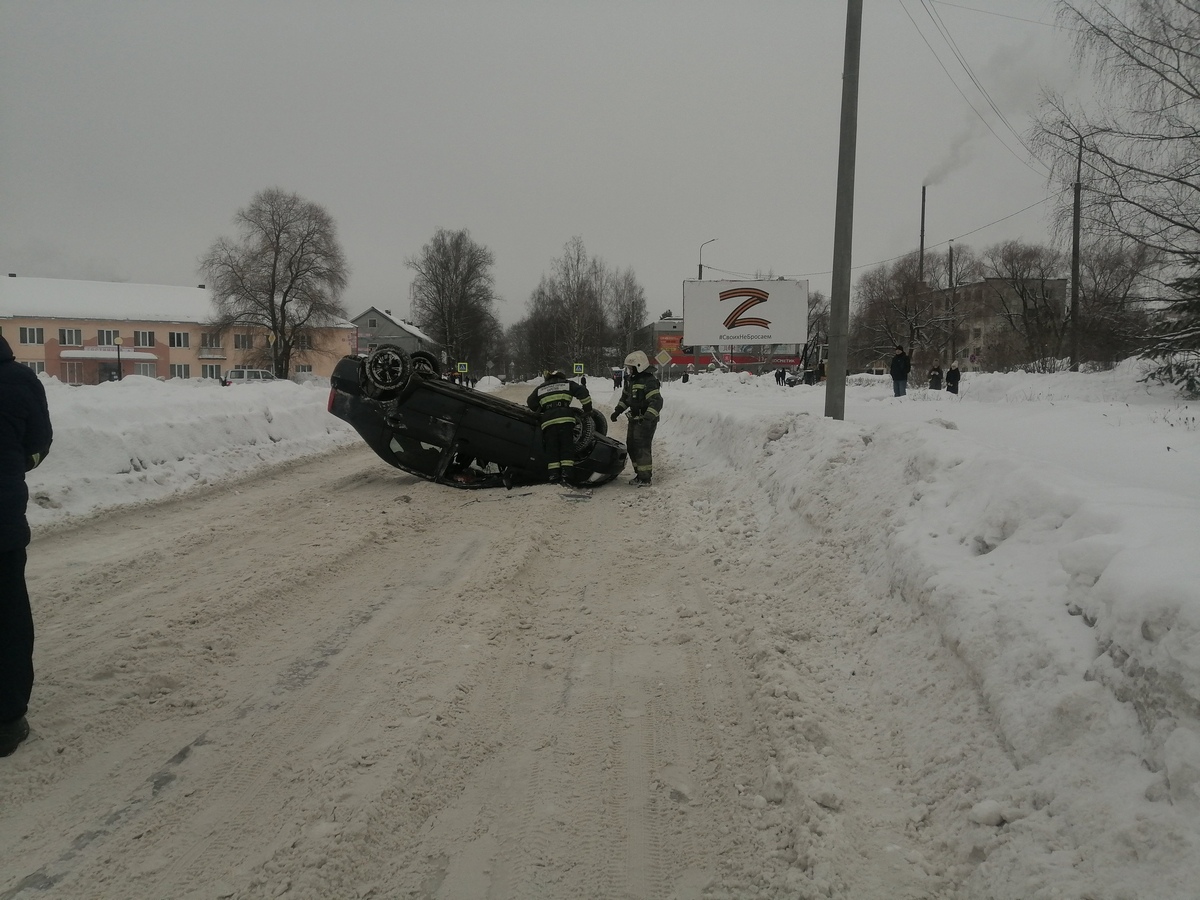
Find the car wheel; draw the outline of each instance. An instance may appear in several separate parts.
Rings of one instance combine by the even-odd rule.
[[[595,432],[601,435],[607,435],[609,421],[607,417],[597,409],[590,410],[590,416],[594,425]]]
[[[363,371],[365,382],[364,386],[365,392],[377,399],[387,399],[393,397],[408,385],[413,369],[412,359],[399,347],[394,345],[381,345],[370,353],[364,364]]]
[[[591,415],[580,409],[571,409],[575,419],[573,438],[573,446],[576,456],[582,457],[590,453],[595,442],[595,426]]]
[[[441,371],[440,362],[435,354],[425,350],[415,350],[410,355],[414,374],[429,377],[440,377]]]

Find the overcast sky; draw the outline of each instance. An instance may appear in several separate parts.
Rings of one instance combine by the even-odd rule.
[[[352,315],[373,304],[407,316],[410,272],[404,265],[440,228],[464,229],[494,252],[500,318],[507,325],[522,317],[531,291],[574,234],[613,268],[635,270],[653,316],[681,306],[681,282],[696,277],[701,243],[708,278],[760,274],[809,278],[811,288],[829,293],[846,17],[845,0],[707,2],[655,0],[420,2],[345,0],[158,0],[0,0],[0,266],[21,275],[188,285],[200,282],[197,260],[259,190],[276,185],[327,207],[353,270],[344,300]],[[979,249],[1008,238],[1047,240],[1052,202],[1012,215],[1052,194],[1045,177],[971,83],[926,9],[932,10],[1010,125],[1024,136],[1043,86],[1071,89],[1071,40],[1055,26],[1051,0],[864,0],[853,262],[856,270],[918,248],[921,186],[927,182],[926,248],[954,239]]]

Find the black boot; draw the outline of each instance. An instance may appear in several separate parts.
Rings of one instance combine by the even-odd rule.
[[[0,757],[6,757],[13,753],[19,745],[29,735],[29,725],[24,715],[17,719],[10,722],[0,724]]]

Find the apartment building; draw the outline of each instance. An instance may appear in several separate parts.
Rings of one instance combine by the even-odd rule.
[[[263,329],[250,328],[221,332],[206,324],[215,313],[209,293],[203,286],[190,287],[18,277],[0,278],[0,331],[8,341],[18,362],[70,384],[94,384],[131,375],[159,378],[221,378],[229,369],[262,368],[270,356],[269,334]],[[346,320],[333,326],[313,329],[292,356],[291,373],[328,377],[340,357],[357,351],[357,328]]]

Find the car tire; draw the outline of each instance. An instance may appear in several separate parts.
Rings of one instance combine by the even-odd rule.
[[[576,457],[584,457],[590,453],[595,442],[595,425],[590,414],[580,409],[571,409],[575,419],[573,447]]]
[[[412,359],[398,346],[386,344],[378,347],[370,353],[363,365],[363,384],[364,394],[378,400],[394,399],[409,385],[413,371]]]
[[[431,352],[417,349],[410,354],[414,374],[426,377],[441,377],[441,365],[436,355]]]
[[[609,422],[607,417],[597,409],[591,409],[590,414],[594,426],[595,432],[601,435],[607,435]]]

